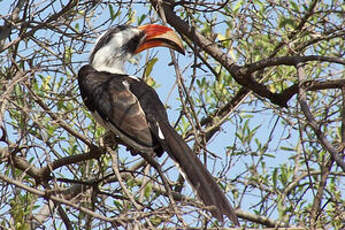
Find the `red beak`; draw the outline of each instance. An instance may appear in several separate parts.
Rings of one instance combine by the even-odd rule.
[[[158,46],[171,48],[181,53],[181,54],[185,54],[184,48],[181,40],[175,32],[170,28],[165,26],[152,24],[146,24],[148,25],[139,26],[138,29],[143,31],[145,34],[145,38],[144,40],[135,51],[135,55],[136,54],[144,50],[155,47],[160,47]]]

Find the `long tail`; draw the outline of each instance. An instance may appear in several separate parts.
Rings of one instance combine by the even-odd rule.
[[[217,218],[218,220],[223,221],[223,215],[226,215],[234,224],[239,225],[237,217],[233,209],[225,195],[214,180],[212,176],[208,171],[203,165],[197,156],[193,153],[189,147],[185,142],[179,135],[170,125],[165,122],[161,122],[159,125],[164,136],[165,140],[163,146],[168,153],[175,161],[180,167],[184,173],[184,176],[194,189],[199,197],[205,205],[210,206],[215,206],[215,209],[210,210],[213,216]]]

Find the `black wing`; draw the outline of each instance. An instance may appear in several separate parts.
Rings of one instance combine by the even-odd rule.
[[[147,120],[146,116],[137,98],[129,89],[130,84],[134,81],[146,86],[146,84],[140,81],[131,78],[126,75],[116,75],[105,72],[99,72],[87,65],[80,69],[78,76],[78,81],[81,94],[85,104],[92,113],[98,122],[117,135],[120,139],[133,148],[139,151],[146,153],[159,152],[160,146],[152,134],[150,125]]]

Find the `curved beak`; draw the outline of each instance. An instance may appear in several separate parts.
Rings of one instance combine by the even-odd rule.
[[[161,46],[162,47],[167,47],[175,50],[184,55],[185,53],[182,41],[181,40],[177,34],[170,28],[165,26],[152,24],[146,24],[148,25],[143,25],[138,27],[138,29],[142,31],[145,35],[144,41],[143,41],[135,51],[134,53],[136,54],[150,48]]]

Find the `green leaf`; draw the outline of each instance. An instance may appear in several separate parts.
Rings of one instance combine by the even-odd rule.
[[[295,152],[296,150],[297,149],[285,146],[281,146],[280,148],[281,150]]]
[[[277,189],[277,179],[278,171],[276,167],[273,171],[272,175],[273,185],[274,188]]]
[[[296,2],[294,1],[290,1],[288,2],[292,5],[290,6],[295,10],[293,11],[299,12],[299,8]]]
[[[116,14],[115,13],[112,5],[110,4],[108,5],[110,17],[112,21],[116,18]]]
[[[147,63],[145,71],[145,78],[148,78],[150,75],[152,71],[153,67],[158,60],[158,58],[154,58],[152,59]]]
[[[145,198],[149,200],[150,197],[152,193],[152,183],[147,183],[146,187],[145,185],[144,194]]]
[[[119,9],[115,12],[112,5],[110,4],[108,5],[109,9],[110,18],[113,22],[121,13],[121,10]]]
[[[295,19],[282,17],[281,19],[280,17],[279,28],[282,28],[288,25],[292,26],[293,27],[294,27],[296,22]]]
[[[80,24],[78,23],[76,23],[75,26],[76,31],[79,32],[79,30]]]
[[[236,5],[232,8],[234,13],[237,14],[238,11],[243,4],[243,1],[241,0],[242,1],[238,1]]]
[[[157,216],[152,217],[150,219],[151,223],[155,226],[157,226],[162,223],[162,219]]]
[[[139,18],[138,16],[137,22],[138,20],[138,25],[141,25],[142,24],[144,20],[147,16],[146,14],[142,14]]]

